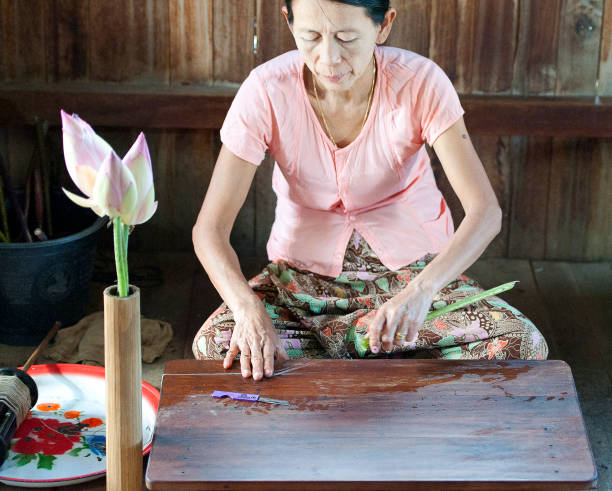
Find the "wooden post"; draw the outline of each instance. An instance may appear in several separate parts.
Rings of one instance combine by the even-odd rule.
[[[116,285],[104,289],[104,325],[106,400],[106,418],[107,432],[106,437],[107,489],[115,491],[133,491],[142,489],[142,407],[140,305],[140,293],[138,288],[130,285],[128,297],[119,298]]]

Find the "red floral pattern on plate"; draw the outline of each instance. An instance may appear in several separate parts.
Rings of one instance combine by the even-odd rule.
[[[45,455],[61,455],[73,448],[74,443],[79,441],[79,435],[74,433],[75,429],[79,433],[78,427],[72,423],[62,423],[56,419],[29,418],[25,420],[19,427],[14,436],[16,440],[11,449],[16,453],[33,454],[41,452]]]

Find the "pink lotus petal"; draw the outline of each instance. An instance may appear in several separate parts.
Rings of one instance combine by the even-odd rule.
[[[138,201],[131,214],[122,216],[124,223],[132,225],[140,224],[150,219],[157,207],[157,202],[155,202],[151,160],[148,148],[144,134],[140,133],[136,141],[126,155],[123,160],[124,165],[129,169],[133,176],[138,192]]]
[[[108,156],[105,160],[98,174],[92,198],[97,202],[100,207],[106,210],[108,215],[112,218],[126,214],[132,213],[137,201],[137,190],[133,177],[129,171],[114,153]]]
[[[138,186],[139,190],[145,190],[147,193],[149,188],[153,185],[153,181],[151,160],[149,151],[144,134],[141,132],[133,145],[123,159],[123,164],[127,166],[131,171]]]
[[[92,172],[77,171],[77,168],[82,166],[91,168],[93,173],[97,173],[107,155],[114,152],[108,143],[98,136],[88,124],[76,115],[71,116],[62,110],[61,113],[63,136],[64,155],[67,169],[72,179],[79,189],[88,196],[93,194],[92,179],[83,179],[83,176],[90,176]]]
[[[158,206],[158,202],[156,201],[150,204],[147,203],[140,209],[138,214],[135,219],[130,225],[135,225],[143,223],[149,220],[155,212]]]

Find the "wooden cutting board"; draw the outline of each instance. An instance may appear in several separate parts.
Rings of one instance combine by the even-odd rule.
[[[148,489],[328,490],[461,489],[589,489],[596,483],[596,471],[570,368],[564,361],[488,360],[388,360],[293,360],[285,364],[273,378],[257,381],[242,379],[237,362],[232,370],[223,370],[221,361],[176,360],[168,363],[163,377],[160,404],[146,478]],[[289,401],[290,406],[212,398],[213,390],[247,393]]]

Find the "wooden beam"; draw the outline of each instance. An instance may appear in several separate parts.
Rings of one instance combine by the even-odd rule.
[[[35,115],[54,124],[59,124],[59,109],[77,113],[92,125],[118,127],[153,128],[219,129],[239,84],[220,84],[177,87],[153,87],[104,84],[53,85],[12,86],[8,85],[0,86],[0,125],[17,125],[32,124]],[[472,134],[489,135],[524,135],[570,137],[612,137],[612,97],[600,99],[576,97],[517,97],[485,95],[481,96],[461,96],[461,101],[466,113],[465,118],[468,129]]]
[[[593,97],[586,98],[578,97],[519,97],[497,96],[463,96],[461,101],[465,111],[466,126],[471,133],[485,135],[516,135],[574,137],[612,137],[612,98],[602,98],[596,101]]]
[[[238,84],[225,84],[181,87],[177,88],[95,84],[88,85],[23,87],[0,87],[0,125],[16,125],[31,124],[36,116],[54,125],[60,125],[60,108],[70,113],[76,113],[90,124],[96,126],[146,128],[216,129],[221,127],[226,113],[237,90]]]

